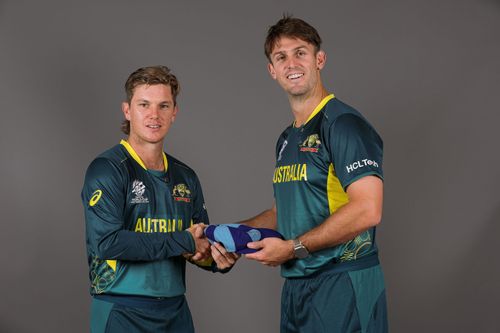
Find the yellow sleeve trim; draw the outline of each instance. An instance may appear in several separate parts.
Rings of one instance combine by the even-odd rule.
[[[106,260],[106,263],[114,270],[112,271],[116,271],[116,269],[117,261],[115,260]]]
[[[123,145],[128,152],[132,157],[143,169],[147,170],[146,166],[145,165],[141,159],[132,147],[127,141],[121,139],[120,144]],[[167,172],[168,168],[168,161],[165,152],[163,152],[163,159],[165,168],[165,172]]]
[[[306,121],[302,126],[308,123],[316,114],[320,112],[320,111],[326,104],[329,101],[335,97],[334,94],[330,94],[324,98],[323,99],[316,107],[310,115]]]

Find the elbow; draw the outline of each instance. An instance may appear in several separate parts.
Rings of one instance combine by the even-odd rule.
[[[116,245],[116,234],[112,234],[99,240],[96,244],[95,251],[96,249],[96,254],[98,258],[108,260],[115,259],[118,255],[118,249]]]
[[[96,250],[96,254],[98,258],[106,260],[113,259],[113,255],[111,250],[110,252],[110,248],[111,247],[107,246],[106,242],[101,242],[97,245]]]
[[[379,206],[374,204],[369,204],[371,205],[366,205],[363,216],[364,223],[367,228],[375,227],[376,226],[380,224],[382,219],[382,207]]]

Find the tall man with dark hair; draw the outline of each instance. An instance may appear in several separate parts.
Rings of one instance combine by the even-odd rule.
[[[255,227],[275,228],[287,239],[269,238],[247,245],[260,251],[245,256],[271,266],[281,265],[282,276],[286,279],[282,290],[281,332],[343,333],[348,332],[387,332],[386,302],[384,282],[375,244],[375,226],[381,221],[383,193],[382,141],[376,131],[359,112],[328,93],[322,82],[320,73],[326,63],[326,54],[321,49],[321,39],[315,28],[298,18],[284,17],[269,29],[265,44],[265,53],[269,61],[268,68],[270,74],[286,92],[295,120],[279,137],[276,147],[276,165],[273,179],[275,203],[272,208],[243,223]]]
[[[164,140],[178,112],[177,95],[179,91],[179,84],[176,78],[166,66],[140,68],[130,75],[125,85],[127,100],[121,105],[125,118],[122,129],[128,138],[100,155],[91,163],[87,171],[82,192],[82,199],[85,211],[87,252],[89,265],[90,291],[93,296],[91,311],[91,332],[174,332],[185,333],[194,332],[193,322],[185,297],[185,263],[187,259],[208,270],[226,272],[235,262],[238,256],[226,252],[224,248],[216,243],[210,246],[203,234],[204,225],[209,223],[200,183],[194,171],[182,162],[163,152]]]

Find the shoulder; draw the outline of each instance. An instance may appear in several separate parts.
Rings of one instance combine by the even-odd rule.
[[[339,118],[343,118],[347,116],[347,118],[353,118],[357,117],[361,119],[364,119],[360,112],[354,108],[338,99],[339,98],[333,98],[326,104],[322,111],[324,115],[323,119],[326,125],[331,125],[336,122]]]
[[[125,162],[128,158],[128,157],[120,146],[121,145],[116,145],[97,156],[90,164],[87,170],[86,177],[115,177],[123,172],[125,166]]]
[[[197,176],[194,170],[189,166],[185,163],[172,156],[173,155],[165,154],[167,155],[168,167],[171,171],[175,171],[177,173],[181,173],[186,175],[191,178],[197,178]]]
[[[369,122],[359,111],[334,97],[326,106],[324,112],[324,121],[323,125],[330,131],[333,131],[339,133],[357,133],[372,132],[378,135],[373,127]]]

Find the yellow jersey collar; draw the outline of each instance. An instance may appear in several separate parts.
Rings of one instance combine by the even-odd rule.
[[[333,93],[323,98],[322,100],[316,107],[305,122],[301,125],[301,127],[308,123],[326,104],[329,101],[335,97]],[[295,122],[294,120],[293,126],[295,127]]]
[[[124,146],[127,151],[132,157],[143,169],[147,170],[147,169],[144,163],[132,147],[127,141],[122,139],[119,143]],[[167,172],[168,168],[168,161],[165,153],[163,151],[163,159],[165,168],[165,172]]]

